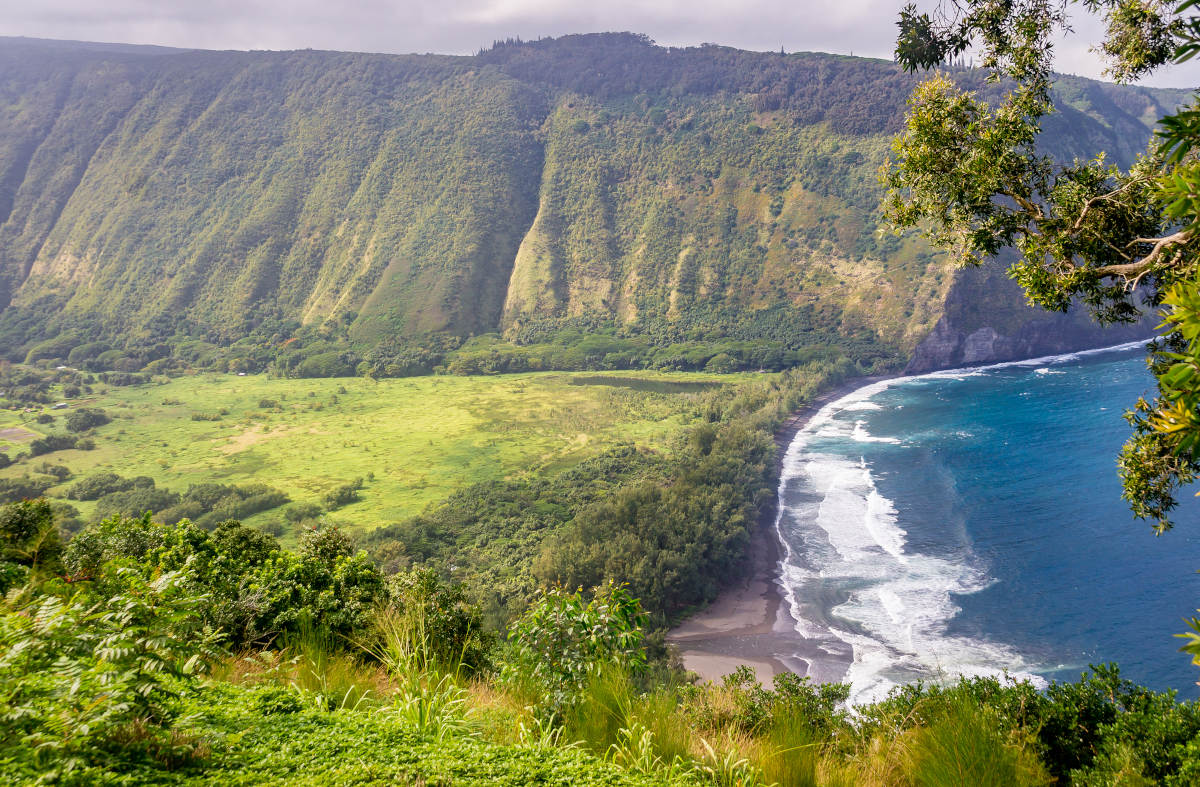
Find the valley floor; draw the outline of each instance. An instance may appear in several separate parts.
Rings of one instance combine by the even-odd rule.
[[[181,492],[193,483],[265,484],[286,493],[294,503],[319,502],[330,490],[363,478],[360,500],[337,509],[336,519],[358,533],[414,515],[458,489],[483,481],[556,473],[622,443],[668,454],[683,427],[696,418],[696,395],[710,388],[763,379],[764,375],[624,372],[616,373],[537,373],[497,376],[434,376],[379,380],[364,378],[296,379],[211,374],[159,379],[159,383],[125,387],[99,385],[93,395],[71,401],[69,410],[0,411],[0,449],[14,455],[27,449],[32,440],[62,432],[65,416],[78,407],[102,408],[114,420],[94,431],[95,450],[62,450],[0,471],[0,478],[18,478],[43,461],[66,466],[73,475],[46,494],[59,497],[76,480],[101,472],[152,477],[159,486]],[[261,526],[280,514],[269,510],[246,521]],[[95,503],[72,501],[88,520]],[[48,425],[34,418],[45,411],[57,419]]]

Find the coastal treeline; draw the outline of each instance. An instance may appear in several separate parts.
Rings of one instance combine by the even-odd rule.
[[[628,445],[616,447],[557,474],[476,484],[465,488],[414,518],[373,530],[362,540],[369,553],[388,569],[429,566],[471,585],[492,620],[504,620],[526,605],[538,586],[590,587],[614,577],[629,584],[659,626],[712,600],[740,565],[757,518],[773,504],[777,479],[773,433],[786,417],[821,391],[858,372],[845,360],[833,363],[814,363],[758,383],[710,389],[694,396],[698,423],[680,432],[677,449],[668,456]]]

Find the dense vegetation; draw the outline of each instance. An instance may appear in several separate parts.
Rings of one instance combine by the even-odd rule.
[[[129,51],[14,40],[0,42],[0,330],[0,354],[9,359],[129,375],[196,369],[275,372],[298,377],[591,369],[776,370],[804,363],[829,348],[880,369],[895,367],[938,319],[955,276],[943,259],[918,240],[881,237],[876,173],[914,80],[891,63],[826,55],[747,53],[715,46],[671,50],[622,33],[503,44],[473,57],[363,55],[325,52],[255,53]],[[1179,103],[1179,94],[1063,78],[1053,154],[1067,158],[1103,150],[1123,162],[1143,147],[1150,118]],[[999,311],[1029,313],[1012,297]],[[978,73],[961,71],[962,82],[981,83]]]
[[[491,620],[503,620],[525,605],[538,583],[587,588],[619,576],[644,603],[659,625],[707,602],[734,576],[759,517],[774,501],[776,477],[772,433],[789,414],[820,391],[853,373],[853,367],[844,361],[837,364],[812,364],[762,382],[708,390],[694,397],[699,422],[683,431],[677,449],[669,456],[620,445],[557,475],[495,481],[463,488],[419,516],[372,531],[363,542],[382,565],[391,569],[414,565],[433,566],[473,585]]]
[[[910,685],[850,716],[842,705],[849,689],[782,675],[766,690],[745,667],[718,684],[693,685],[651,646],[641,605],[625,587],[607,582],[587,595],[555,588],[535,595],[498,637],[463,586],[448,584],[429,568],[388,575],[336,529],[309,532],[295,552],[284,550],[269,536],[231,520],[209,531],[184,521],[172,526],[118,516],[89,527],[64,545],[46,502],[21,502],[0,509],[0,759],[5,780],[16,784],[329,784],[385,782],[522,785],[527,784],[897,785],[1192,784],[1200,773],[1200,706],[1137,688],[1108,666],[1040,693],[1028,684],[977,677],[950,686]]]
[[[623,470],[619,458],[629,452],[653,464],[659,476],[689,449],[682,432],[706,420],[711,396],[724,400],[779,381],[775,374],[664,373],[653,372],[537,373],[501,376],[430,376],[392,380],[354,379],[299,379],[252,375],[206,374],[156,378],[143,384],[114,385],[78,372],[15,366],[0,375],[0,389],[13,394],[0,400],[0,502],[44,495],[74,509],[78,521],[92,521],[117,512],[138,515],[147,509],[172,522],[185,516],[205,524],[236,517],[293,545],[301,532],[319,521],[332,522],[356,534],[408,520],[466,488],[479,485],[453,505],[470,508],[500,481],[523,488],[549,483],[560,500],[575,500],[573,467],[616,451],[593,475],[607,481],[633,476],[634,467]],[[837,362],[809,362],[789,375],[796,380],[817,379]],[[430,559],[424,538],[409,546],[410,560]],[[70,431],[85,421],[94,422],[85,432]]]
[[[44,496],[52,500],[60,529],[75,533],[84,523],[151,512],[165,525],[187,520],[207,531],[226,520],[242,520],[291,544],[315,527],[339,526],[358,535],[374,557],[390,571],[423,565],[468,581],[494,623],[522,608],[540,582],[590,586],[620,575],[645,603],[659,625],[711,600],[738,565],[753,526],[775,497],[774,431],[784,418],[818,392],[863,370],[843,359],[814,360],[778,375],[589,374],[466,379],[437,377],[390,381],[310,381],[205,375],[116,388],[96,381],[87,405],[69,398],[62,409],[22,407],[26,399],[9,400],[9,411],[0,411],[0,436],[9,466],[0,470],[0,503]],[[14,369],[9,370],[34,396],[56,401],[81,373]]]

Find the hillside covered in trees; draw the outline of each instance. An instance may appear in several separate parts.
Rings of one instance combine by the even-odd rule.
[[[897,368],[945,315],[960,275],[921,241],[880,235],[878,171],[914,80],[890,62],[810,53],[752,53],[715,46],[668,50],[632,33],[501,43],[473,57],[372,55],[329,52],[208,52],[0,38],[0,353],[12,360],[56,359],[89,369],[131,372],[201,367],[326,377],[361,372],[397,377],[442,368],[463,373],[559,368],[784,368],[832,348],[867,367]],[[1059,157],[1106,153],[1123,164],[1144,147],[1154,120],[1181,100],[1181,92],[1124,87],[1065,77],[1057,83],[1059,112],[1046,123]],[[959,292],[959,325],[980,290],[999,325],[1032,320],[1015,290],[994,275]],[[955,77],[987,92],[981,73],[963,70]]]

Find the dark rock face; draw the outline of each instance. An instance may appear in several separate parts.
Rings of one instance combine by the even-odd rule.
[[[1115,345],[1149,338],[1157,321],[1152,315],[1134,325],[1098,326],[1081,306],[1065,314],[1047,312],[1027,305],[1018,286],[1006,277],[999,266],[961,271],[947,299],[945,312],[929,335],[916,347],[904,374],[917,374],[939,370],[1025,359]]]
[[[912,358],[904,370],[904,374],[919,374],[933,371],[1032,358],[1114,345],[1149,338],[1152,334],[1152,323],[1148,321],[1132,326],[1101,326],[1084,324],[1072,315],[1054,315],[1049,319],[1032,321],[1023,326],[1013,335],[1002,334],[990,325],[978,328],[968,333],[955,327],[945,316],[941,318],[931,333],[915,350]]]

